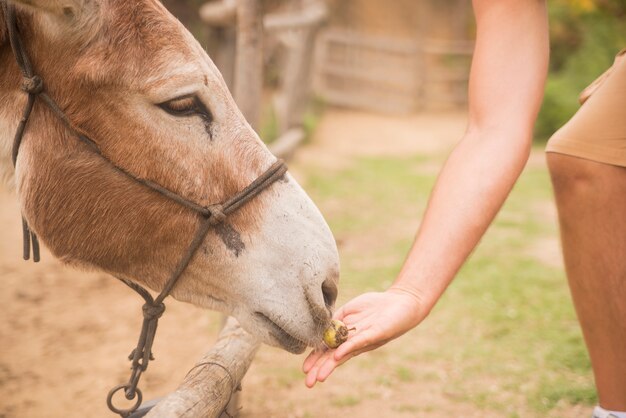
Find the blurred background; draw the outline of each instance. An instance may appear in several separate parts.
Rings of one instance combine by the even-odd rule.
[[[383,3],[371,0],[326,0],[327,12],[319,21],[320,27],[314,43],[307,51],[315,57],[312,70],[314,76],[313,99],[326,103],[393,113],[446,108],[456,105],[463,107],[466,99],[466,85],[475,31],[470,0],[395,0]],[[551,56],[550,70],[544,105],[537,121],[536,134],[537,142],[545,141],[574,114],[578,106],[577,97],[581,90],[610,66],[616,53],[626,45],[626,0],[553,0],[548,3],[550,20]],[[224,45],[224,26],[196,11],[208,2],[201,0],[163,0],[166,5],[192,32],[207,49],[231,86],[233,82],[234,53],[224,53],[229,47]],[[280,56],[280,32],[271,29],[266,31],[265,83],[268,90],[278,87],[282,71]],[[310,8],[319,2],[313,0],[262,0],[265,15]],[[272,105],[265,103],[261,132],[268,142],[276,138]]]
[[[467,117],[467,85],[475,28],[469,0],[261,0],[256,22],[262,29],[263,54],[251,58],[261,60],[246,76],[238,72],[235,0],[164,0],[165,5],[189,28],[217,64],[248,119],[274,152],[289,159],[290,169],[323,212],[337,240],[342,262],[339,305],[362,292],[385,289],[394,279],[413,238],[440,167],[464,131]],[[626,46],[626,0],[549,0],[551,27],[551,65],[544,103],[537,122],[534,148],[528,166],[497,219],[434,311],[422,325],[385,347],[354,360],[337,370],[330,380],[310,391],[303,386],[302,357],[265,346],[260,350],[244,382],[240,417],[449,417],[588,417],[597,401],[589,362],[569,296],[560,253],[556,213],[543,154],[543,143],[578,109],[578,93],[610,66],[616,53]],[[0,189],[0,273],[4,288],[0,296],[0,417],[109,417],[104,400],[110,386],[127,378],[127,352],[136,336],[141,306],[137,296],[105,274],[80,272],[62,265],[46,252],[40,265],[21,262],[19,210],[12,192]],[[171,300],[161,321],[154,349],[157,359],[143,378],[144,395],[148,400],[171,392],[215,339],[221,323],[220,316]],[[262,88],[254,87],[255,76]]]

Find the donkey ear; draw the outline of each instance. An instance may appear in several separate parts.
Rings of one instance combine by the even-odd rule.
[[[23,6],[28,9],[43,11],[58,16],[62,16],[68,18],[72,18],[79,14],[82,8],[84,1],[82,0],[9,0],[9,3],[13,3],[19,6]]]
[[[74,35],[81,39],[85,33],[96,33],[95,26],[98,21],[99,0],[8,0],[9,3],[24,11],[29,12],[41,18],[42,28],[44,30],[53,37],[59,35],[65,38]]]
[[[10,3],[35,11],[40,11],[62,18],[73,20],[79,17],[88,9],[90,4],[95,2],[95,0],[9,0]]]

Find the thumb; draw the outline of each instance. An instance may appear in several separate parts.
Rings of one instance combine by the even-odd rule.
[[[336,350],[334,354],[334,360],[339,361],[344,357],[348,355],[353,352],[360,350],[366,347],[372,343],[372,337],[367,330],[360,333],[354,335],[345,342],[339,346]]]
[[[338,310],[333,313],[332,318],[338,320],[343,320],[348,313],[348,304],[341,306]]]

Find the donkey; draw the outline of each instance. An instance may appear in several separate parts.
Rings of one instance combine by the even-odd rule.
[[[7,0],[16,7],[20,33],[38,75],[44,80],[46,92],[57,101],[71,122],[72,129],[91,138],[106,157],[135,176],[160,185],[203,206],[221,202],[240,191],[269,167],[275,160],[242,116],[215,66],[193,36],[156,0]],[[198,215],[120,174],[79,140],[42,104],[36,102],[14,171],[10,159],[10,145],[27,96],[20,89],[21,78],[8,41],[7,29],[0,9],[0,177],[15,187],[25,220],[55,256],[67,264],[101,270],[159,292],[188,244],[199,222]],[[289,173],[209,232],[172,292],[173,298],[235,316],[244,328],[264,342],[298,354],[310,345],[319,345],[321,333],[327,324],[337,295],[338,255],[334,239],[320,212]]]

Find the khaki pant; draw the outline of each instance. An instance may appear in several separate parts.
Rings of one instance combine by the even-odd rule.
[[[618,54],[613,66],[586,89],[581,95],[582,106],[574,116],[559,130],[549,140],[546,151],[564,154],[613,165],[626,167],[626,48]]]

